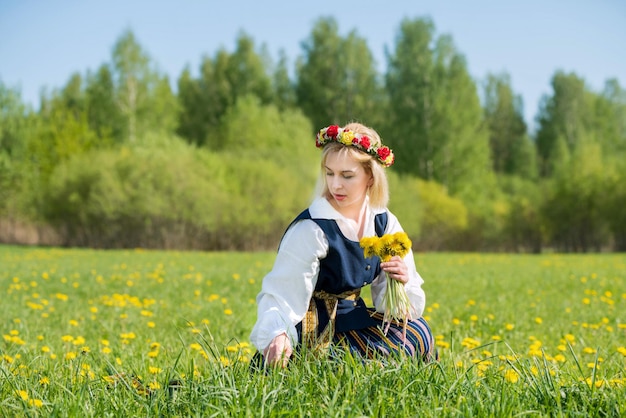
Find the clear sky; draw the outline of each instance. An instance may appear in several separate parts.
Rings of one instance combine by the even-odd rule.
[[[131,29],[141,45],[161,71],[168,74],[173,85],[188,64],[195,75],[203,55],[213,56],[221,46],[232,53],[238,33],[242,30],[252,37],[259,48],[264,43],[276,60],[280,49],[286,52],[292,68],[296,58],[302,54],[301,43],[308,38],[317,19],[324,16],[336,17],[342,36],[354,29],[367,41],[382,73],[386,67],[385,48],[393,49],[397,32],[403,18],[431,17],[437,34],[450,34],[457,48],[466,58],[470,73],[480,83],[491,73],[508,72],[514,91],[523,97],[525,117],[532,124],[542,95],[551,93],[550,79],[557,70],[577,73],[595,91],[600,91],[608,78],[617,78],[626,89],[626,0],[530,0],[518,1],[496,0],[321,0],[309,1],[287,0],[185,0],[171,1],[149,0],[0,0],[0,80],[7,86],[21,91],[23,101],[38,108],[40,90],[62,88],[73,73],[84,74],[111,60],[111,49],[125,29]]]

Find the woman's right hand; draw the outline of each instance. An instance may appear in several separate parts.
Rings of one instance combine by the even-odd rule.
[[[273,365],[278,365],[284,368],[287,364],[293,350],[292,351],[291,343],[285,332],[275,337],[264,350],[263,353],[266,364]]]

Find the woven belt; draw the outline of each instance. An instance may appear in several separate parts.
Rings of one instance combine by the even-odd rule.
[[[338,302],[339,299],[348,300],[357,300],[360,295],[360,289],[357,289],[344,292],[336,295],[322,291],[315,291],[309,305],[309,307],[302,321],[302,342],[304,346],[316,353],[326,350],[330,345],[333,339]],[[324,329],[318,334],[319,319],[317,307],[314,298],[322,300],[328,314],[329,320]]]

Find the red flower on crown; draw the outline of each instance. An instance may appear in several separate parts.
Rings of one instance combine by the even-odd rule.
[[[355,143],[359,145],[365,149],[365,150],[369,150],[370,146],[370,139],[366,136],[364,135],[359,138],[354,137],[353,143]]]
[[[327,128],[326,135],[331,138],[336,138],[339,128],[337,125],[332,125]]]
[[[385,161],[390,154],[391,152],[389,148],[385,146],[382,146],[377,149],[377,153],[380,159],[380,160]]]

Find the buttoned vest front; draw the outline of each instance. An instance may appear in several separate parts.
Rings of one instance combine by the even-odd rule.
[[[377,256],[365,258],[359,242],[350,240],[344,236],[335,220],[312,218],[308,209],[299,214],[292,223],[302,220],[309,219],[316,223],[324,232],[329,246],[327,256],[320,260],[320,269],[315,290],[321,290],[333,294],[339,294],[352,290],[359,289],[370,284],[381,273],[380,260]],[[371,318],[363,299],[359,297],[357,300],[338,299],[337,314],[335,325],[335,332],[344,332],[355,329],[360,329],[377,324]],[[378,237],[383,236],[387,223],[387,212],[375,215],[375,230]],[[328,315],[324,306],[323,302],[314,298],[317,305],[321,331],[328,322]],[[300,327],[297,328],[300,333]]]

